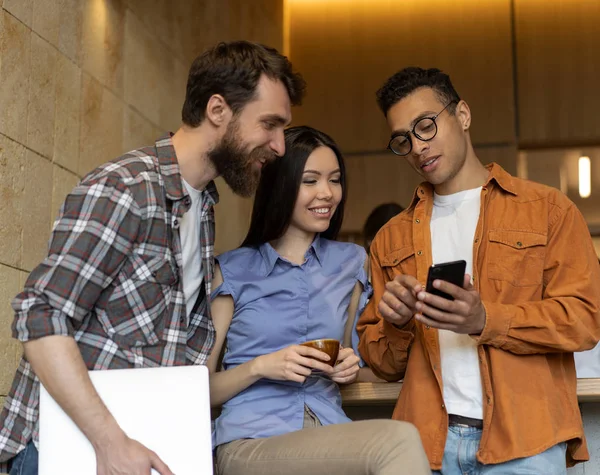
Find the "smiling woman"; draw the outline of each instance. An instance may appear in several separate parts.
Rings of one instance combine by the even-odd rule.
[[[323,133],[309,127],[294,127],[286,130],[285,136],[286,154],[263,168],[261,182],[265,184],[257,190],[250,228],[242,246],[253,246],[281,238],[290,227],[298,230],[299,221],[310,223],[316,228],[309,232],[320,232],[322,238],[335,239],[341,227],[346,199],[346,173],[343,158],[338,147],[330,137]]]
[[[211,403],[223,409],[215,423],[214,442],[219,474],[303,474],[309,471],[314,475],[331,473],[360,474],[424,474],[431,473],[418,435],[411,425],[394,421],[371,421],[351,422],[342,409],[339,385],[356,381],[359,371],[359,359],[349,340],[356,313],[365,305],[370,292],[365,266],[366,252],[361,246],[334,241],[341,226],[346,195],[344,160],[330,136],[309,127],[294,127],[285,131],[285,155],[264,165],[254,205],[250,229],[242,247],[219,256],[213,286],[211,310],[217,336],[209,362]],[[327,338],[341,344],[337,358],[304,343]],[[225,349],[220,369],[219,358],[224,345]]]

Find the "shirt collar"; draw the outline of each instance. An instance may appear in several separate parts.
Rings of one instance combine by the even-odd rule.
[[[265,264],[265,274],[268,276],[273,270],[278,260],[283,258],[275,250],[270,243],[264,243],[258,248]],[[322,265],[322,248],[320,235],[317,234],[307,252],[305,257],[307,258],[311,252],[315,255],[317,261]]]
[[[510,194],[517,195],[516,187],[514,183],[514,177],[504,170],[501,166],[496,163],[492,163],[485,166],[490,172],[483,186],[485,188],[493,181],[501,188]],[[419,200],[433,197],[433,186],[427,182],[423,182],[415,190],[410,206],[412,208],[416,205]]]
[[[310,247],[309,250],[310,253],[311,249],[320,265],[322,266],[323,264],[322,257],[323,259],[322,252],[322,243],[321,239],[320,234],[317,234]]]
[[[173,201],[181,200],[187,194],[184,190],[180,170],[172,140],[172,133],[168,133],[155,141],[156,155],[158,159],[160,172],[164,180],[166,193],[167,197]],[[214,181],[210,181],[207,185],[202,194],[204,201],[211,205],[217,204],[219,200],[218,192]]]

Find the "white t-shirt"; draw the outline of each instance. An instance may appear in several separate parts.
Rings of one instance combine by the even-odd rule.
[[[182,248],[183,270],[183,288],[186,301],[187,316],[189,316],[198,297],[203,279],[202,269],[201,246],[201,238],[200,229],[202,206],[202,191],[196,190],[182,178],[183,183],[191,199],[191,207],[183,216],[180,221],[180,236]]]
[[[472,276],[473,260],[473,240],[479,218],[481,187],[449,195],[434,195],[434,204],[430,228],[431,234],[433,263],[438,264],[462,259],[466,261],[466,273]],[[449,413],[483,420],[482,385],[476,343],[470,336],[439,329],[439,336],[444,402]]]

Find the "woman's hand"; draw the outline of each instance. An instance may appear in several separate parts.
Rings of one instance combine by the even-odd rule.
[[[340,348],[338,359],[338,363],[334,366],[333,370],[330,374],[330,378],[335,382],[339,384],[348,384],[356,381],[359,373],[359,357],[354,352],[353,348]]]
[[[261,378],[265,378],[274,380],[291,381],[303,383],[311,373],[313,369],[322,371],[325,375],[331,375],[335,370],[325,362],[329,361],[329,357],[326,353],[310,347],[298,345],[292,345],[276,352],[260,356],[254,359],[252,371]]]

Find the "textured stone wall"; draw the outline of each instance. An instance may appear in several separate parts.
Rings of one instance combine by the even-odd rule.
[[[178,128],[189,64],[205,48],[221,40],[244,39],[264,42],[281,50],[283,41],[283,0],[0,0],[0,403],[8,392],[21,350],[20,344],[11,338],[10,326],[14,315],[9,303],[22,287],[27,275],[45,256],[51,225],[65,196],[83,175],[96,166],[134,148],[150,144],[165,131]],[[222,201],[217,210],[217,249],[223,251],[238,244],[247,228],[249,203],[233,196],[221,182]]]

